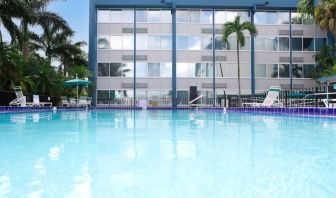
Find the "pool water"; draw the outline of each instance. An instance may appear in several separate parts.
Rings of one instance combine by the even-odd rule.
[[[266,115],[183,110],[177,111],[164,110],[142,111],[117,110],[113,111],[88,111],[0,114],[0,197],[118,197],[172,198],[179,197],[296,197],[336,197],[336,119],[331,118]]]

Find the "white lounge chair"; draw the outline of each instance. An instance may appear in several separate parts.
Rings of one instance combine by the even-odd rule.
[[[69,106],[75,107],[76,105],[77,107],[77,100],[74,98],[70,98],[69,101]]]
[[[80,97],[79,101],[78,106],[85,107],[87,107],[91,105],[91,99],[87,98],[89,97],[84,96],[80,96]]]
[[[70,106],[70,102],[68,100],[66,96],[61,96],[61,106],[68,106],[66,107]]]
[[[32,106],[39,106],[37,107],[46,106],[50,106],[51,108],[52,104],[51,102],[40,102],[39,97],[39,95],[33,95],[33,101]]]
[[[16,99],[15,99],[9,103],[9,106],[17,106],[24,107],[28,105],[28,106],[33,104],[31,103],[27,103],[26,100],[26,96],[24,96],[22,90],[20,86],[15,86],[14,89],[16,95]]]
[[[278,99],[281,89],[279,86],[271,86],[266,96],[267,97],[262,100],[263,99],[255,99],[256,102],[248,103],[243,103],[243,106],[248,107],[248,106],[253,107],[282,107],[283,105]],[[257,102],[258,101],[260,102]]]

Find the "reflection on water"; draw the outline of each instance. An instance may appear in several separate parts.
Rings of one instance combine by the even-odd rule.
[[[292,197],[299,194],[305,197],[331,197],[335,195],[336,171],[334,164],[336,160],[336,123],[335,119],[312,117],[278,116],[196,111],[138,111],[117,110],[111,111],[46,112],[42,113],[0,114],[0,197],[150,197],[227,197],[265,197],[276,195],[284,197]]]

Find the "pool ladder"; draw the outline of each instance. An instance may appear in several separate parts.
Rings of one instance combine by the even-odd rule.
[[[201,95],[194,99],[190,101],[189,101],[188,105],[189,103],[189,108],[193,108],[198,109],[199,105],[197,104],[192,104],[205,96],[203,93],[202,95]]]

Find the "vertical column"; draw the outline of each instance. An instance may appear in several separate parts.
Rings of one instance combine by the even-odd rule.
[[[216,33],[215,28],[215,11],[213,8],[212,13],[212,39],[213,43],[212,41],[213,52],[212,57],[213,55],[212,59],[213,71],[213,107],[215,107],[216,103],[216,71],[215,73],[216,69],[216,61],[215,44],[215,31]]]
[[[134,48],[133,51],[133,68],[134,66],[133,70],[134,74],[132,75],[134,76],[133,79],[133,104],[135,109],[136,107],[136,8],[134,8],[134,16],[133,29],[134,31],[133,35],[134,39],[132,40],[134,40],[133,47]]]
[[[289,13],[289,50],[290,60],[289,69],[290,85],[290,93],[292,93],[293,85],[293,81],[292,83],[293,79],[292,70],[293,70],[292,67],[292,23],[291,18],[292,14],[292,10],[290,10]]]
[[[254,47],[255,37],[251,35],[251,94],[253,98],[255,95],[255,88],[256,90],[255,81],[255,51]],[[250,20],[253,25],[254,25],[254,17],[255,11],[256,10],[252,9],[250,11]]]
[[[91,93],[93,106],[96,106],[97,102],[97,52],[97,46],[96,48],[97,40],[97,9],[95,5],[95,1],[90,1],[90,8],[89,19],[90,17],[89,24],[89,36],[90,34],[89,41],[89,69],[92,75],[93,76],[89,78],[93,83],[92,82]]]
[[[177,106],[176,80],[176,7],[175,3],[172,3],[171,14],[172,12],[172,104],[173,108],[176,108]]]

